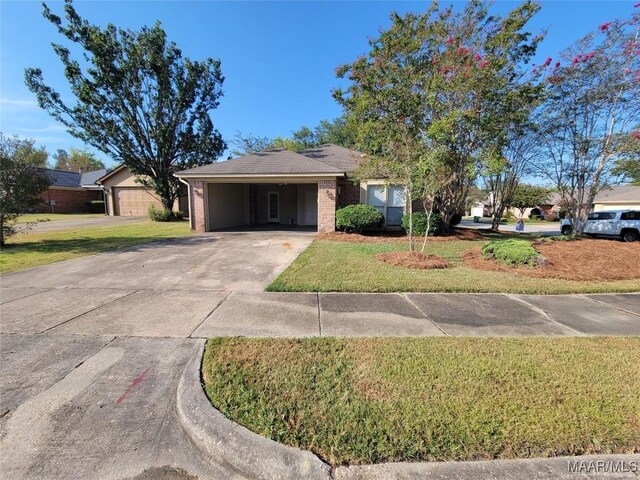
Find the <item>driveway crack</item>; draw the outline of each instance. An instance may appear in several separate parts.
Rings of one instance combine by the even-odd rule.
[[[138,292],[140,290],[134,290],[134,291],[100,305],[96,307],[86,311],[80,314],[66,320],[60,323],[50,327],[38,333],[42,334],[46,333],[56,328],[87,314],[112,303],[128,297]]]

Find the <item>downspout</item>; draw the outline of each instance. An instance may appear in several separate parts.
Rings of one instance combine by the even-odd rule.
[[[182,177],[175,177],[182,183],[187,187],[188,209],[189,213],[189,217],[190,229],[193,230],[195,226],[194,221],[191,203],[191,189],[189,183],[181,178]]]

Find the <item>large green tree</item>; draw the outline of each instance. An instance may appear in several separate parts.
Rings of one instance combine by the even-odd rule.
[[[0,132],[0,245],[4,245],[6,238],[17,232],[16,223],[18,216],[29,211],[43,202],[39,195],[51,184],[51,179],[43,168],[41,156],[30,154],[29,146],[33,146],[33,141],[21,139],[17,137],[6,137]]]
[[[404,173],[390,181],[401,181],[407,185],[409,201],[419,192],[430,191],[436,194],[432,200],[444,218],[445,229],[454,216],[463,211],[466,198],[484,164],[497,163],[504,158],[511,139],[518,135],[527,123],[529,112],[540,94],[540,88],[524,66],[535,52],[541,36],[533,37],[523,29],[540,7],[534,2],[525,2],[504,17],[489,14],[489,4],[471,0],[461,12],[454,13],[451,8],[441,9],[436,1],[424,14],[392,15],[392,26],[370,42],[370,53],[338,69],[338,77],[348,77],[352,84],[345,90],[337,89],[334,96],[345,107],[347,118],[355,118],[358,126],[358,147],[386,166],[381,171]],[[435,170],[446,173],[437,189],[423,187],[433,181],[418,175],[419,171],[431,171]],[[423,169],[425,160],[432,166]]]
[[[54,168],[60,170],[78,172],[81,168],[84,172],[88,172],[103,169],[105,168],[104,163],[93,153],[87,150],[83,150],[72,148],[69,153],[60,148],[54,155],[55,161]]]
[[[547,99],[536,120],[540,127],[538,142],[541,147],[540,176],[551,182],[560,195],[575,232],[580,233],[585,225],[587,215],[597,194],[615,182],[617,161],[631,160],[632,164],[640,160],[640,58],[640,12],[636,12],[630,18],[603,23],[596,31],[587,35],[563,52],[559,61],[550,66],[547,85]]]
[[[510,207],[517,208],[520,212],[520,217],[524,216],[524,213],[527,208],[537,207],[548,202],[551,191],[547,188],[536,185],[524,184],[520,183],[515,189],[507,206]]]
[[[65,0],[65,21],[44,5],[43,14],[67,40],[81,48],[85,59],[81,62],[72,58],[70,49],[58,43],[52,47],[64,65],[64,72],[76,101],[74,105],[67,103],[59,93],[45,83],[41,68],[28,68],[25,73],[26,85],[36,95],[39,105],[68,128],[69,133],[124,164],[135,174],[140,176],[140,182],[151,188],[159,195],[165,208],[170,210],[181,186],[173,172],[216,161],[226,146],[209,115],[219,104],[223,79],[219,60],[208,58],[202,61],[194,61],[184,57],[175,43],[169,41],[159,23],[136,31],[120,29],[110,23],[105,29],[79,17],[70,0]]]

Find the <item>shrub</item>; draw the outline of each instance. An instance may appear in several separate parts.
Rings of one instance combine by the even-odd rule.
[[[336,228],[348,232],[352,232],[361,233],[365,231],[380,229],[384,222],[384,217],[375,207],[363,204],[347,206],[336,211]]]
[[[151,221],[158,222],[167,222],[171,220],[173,216],[171,211],[163,208],[159,208],[154,204],[150,204],[148,210],[148,217]]]
[[[88,211],[91,213],[105,213],[105,202],[103,201],[98,200],[94,200],[92,201],[88,201],[84,203],[85,207],[87,207]]]
[[[183,219],[184,215],[184,212],[180,211],[172,211],[171,213],[172,219],[176,220],[180,220]]]
[[[517,221],[517,216],[510,211],[506,211],[504,217],[507,222],[513,222]]]
[[[534,265],[538,264],[538,258],[540,255],[533,247],[529,241],[523,240],[509,239],[511,240],[499,240],[490,242],[482,248],[482,254],[486,257],[493,258],[502,263],[509,265]]]
[[[425,235],[427,222],[427,215],[423,212],[413,212],[413,234],[423,236]],[[442,219],[441,215],[437,213],[433,213],[431,217],[429,232],[430,235],[437,235],[441,233],[442,227]],[[409,219],[409,215],[405,214],[402,218],[402,227],[408,234],[410,224]]]
[[[458,213],[456,213],[452,215],[452,216],[449,223],[450,226],[453,227],[459,224],[462,220],[462,215]]]

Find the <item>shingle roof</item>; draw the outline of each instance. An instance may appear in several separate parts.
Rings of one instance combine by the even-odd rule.
[[[102,177],[107,173],[108,169],[102,169],[98,170],[84,173],[81,174],[80,185],[84,187],[97,187],[96,181]]]
[[[285,175],[306,174],[334,174],[339,175],[344,173],[344,171],[322,162],[285,149],[272,149],[265,151],[217,163],[207,165],[180,172],[180,176],[193,174],[198,175],[274,175],[281,174]]]
[[[632,203],[640,203],[640,186],[627,185],[623,186],[619,186],[601,191],[595,198],[594,203],[623,203],[627,202]]]
[[[74,188],[80,187],[80,182],[81,174],[77,172],[73,172],[47,169],[46,171],[47,175],[51,178],[51,186]]]
[[[353,171],[357,168],[360,161],[366,156],[362,153],[333,144],[324,144],[320,146],[304,150],[299,154],[309,157],[338,169],[344,172],[349,172]]]
[[[74,188],[87,187],[95,187],[96,180],[105,175],[107,171],[106,169],[98,170],[90,172],[82,173],[51,169],[45,169],[46,173],[52,180],[51,186],[58,187]]]

